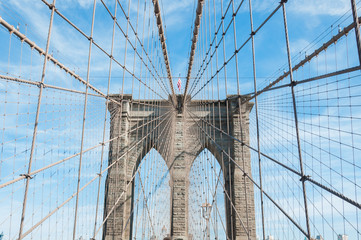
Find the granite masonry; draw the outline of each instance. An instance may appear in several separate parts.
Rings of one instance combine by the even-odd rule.
[[[229,239],[236,240],[256,239],[254,196],[253,185],[241,169],[251,176],[250,150],[237,139],[249,144],[249,114],[253,106],[251,102],[242,103],[240,111],[239,105],[244,96],[228,96],[227,100],[219,101],[189,100],[185,107],[181,106],[183,96],[179,95],[173,100],[174,106],[169,101],[159,100],[133,100],[131,95],[113,95],[109,97],[122,104],[109,103],[108,108],[111,116],[110,135],[111,142],[109,148],[109,165],[112,165],[106,178],[104,216],[103,240],[128,240],[132,239],[133,220],[132,216],[133,200],[133,176],[145,155],[153,148],[157,150],[165,161],[170,171],[171,203],[171,229],[169,234],[173,240],[190,240],[188,230],[188,204],[189,174],[193,161],[204,149],[208,149],[217,159],[223,171],[225,191],[227,235]],[[226,199],[232,198],[232,203]]]

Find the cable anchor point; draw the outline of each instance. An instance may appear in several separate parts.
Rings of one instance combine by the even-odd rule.
[[[307,181],[310,177],[310,175],[303,175],[300,179],[301,182],[303,182]]]
[[[33,177],[29,174],[20,174],[20,176],[22,176],[26,178],[27,179],[32,179]]]

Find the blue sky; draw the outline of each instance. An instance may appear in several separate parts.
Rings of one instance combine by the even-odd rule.
[[[349,10],[349,1],[291,1],[287,4],[291,52],[295,55],[309,44],[323,31],[331,27],[335,21]],[[193,25],[195,2],[189,1],[160,2],[163,7],[163,20],[166,30],[167,43],[173,77],[175,83],[179,74],[184,77],[188,68],[189,52],[191,40],[191,29]],[[45,48],[48,26],[49,12],[47,7],[39,1],[23,0],[17,0],[2,3],[2,17],[15,26],[19,25],[20,30],[27,33],[27,36],[41,47]],[[260,79],[267,78],[286,63],[281,16],[281,10],[259,34],[256,39],[256,50],[258,62],[258,75]],[[53,32],[53,38],[51,44],[51,51],[55,57],[85,78],[88,45],[83,38],[56,17]],[[57,8],[85,33],[89,35],[92,9],[92,1],[75,1],[67,0],[57,2]],[[94,35],[94,39],[109,51],[111,40],[112,22],[103,7],[98,2],[97,7]],[[239,59],[241,67],[240,74],[242,79],[243,94],[252,91],[252,78],[249,43],[244,51]],[[248,11],[248,4],[243,4],[236,18],[237,26],[237,37],[238,47],[250,34]],[[258,27],[261,23],[278,4],[278,1],[253,1],[254,17],[254,27]],[[103,62],[107,59],[94,49],[94,54],[99,57],[93,60],[97,67],[93,67],[92,82],[104,88],[107,67],[97,63]],[[119,59],[124,49],[124,42],[115,43]],[[131,3],[131,17],[136,18],[137,1]],[[342,27],[349,24],[350,19],[342,23],[333,26],[336,34],[339,25]],[[112,92],[119,92],[120,83],[113,82]],[[232,44],[233,36],[226,36],[226,44]],[[105,1],[110,9],[114,8],[110,1]],[[220,8],[218,8],[217,17],[220,17]],[[115,70],[115,74],[121,75],[120,71]],[[6,50],[8,46],[5,44],[1,46]],[[229,79],[231,86],[235,80]],[[128,64],[131,65],[130,57],[128,56]],[[5,11],[10,7],[13,12]],[[67,41],[70,37],[74,41]],[[268,59],[272,57],[272,64]],[[203,15],[207,14],[206,8]],[[234,4],[238,5],[239,1]]]
[[[353,199],[360,198],[360,187],[353,184],[360,179],[349,162],[358,160],[360,150],[354,147],[360,142],[361,111],[358,97],[360,77],[358,72],[296,87],[298,101],[301,136],[307,173],[327,186],[334,179],[333,187]],[[13,83],[0,79],[2,118],[1,183],[13,179],[26,170],[38,91],[37,87]],[[352,22],[349,0],[290,0],[286,5],[293,66]],[[80,145],[68,143],[79,142],[83,104],[83,96],[78,94],[61,94],[55,90],[46,90],[42,109],[40,132],[38,137],[35,169],[78,152]],[[272,156],[298,170],[295,140],[289,88],[264,95],[259,98],[261,120],[260,127],[263,137],[261,148]],[[160,0],[168,50],[175,89],[178,76],[185,77],[187,72],[196,3],[192,0],[172,1]],[[272,19],[257,33],[255,40],[258,90],[262,88],[287,71],[287,54],[284,36],[282,12],[278,11]],[[49,8],[40,1],[28,0],[0,1],[0,16],[18,29],[39,46],[45,50],[50,14]],[[332,228],[340,232],[346,229],[355,240],[360,237],[352,227],[361,218],[354,216],[355,209],[348,205],[341,207],[339,200],[311,186],[309,191],[315,232],[330,234]],[[40,82],[43,58],[13,36],[10,40],[8,31],[0,27],[0,74]],[[86,80],[89,42],[56,14],[49,52],[62,63]],[[347,37],[342,39],[294,74],[296,81],[359,65],[353,30]],[[132,93],[137,98],[169,98],[155,83],[139,60],[133,65],[134,54],[127,43],[128,54],[124,65],[157,92],[149,91],[135,80],[134,89],[140,88],[140,92],[133,90],[133,78],[126,72],[124,87],[122,83],[123,70],[114,64],[109,93]],[[287,206],[287,210],[292,211],[292,207],[301,205],[300,188],[298,179],[271,163],[265,161],[265,189]],[[92,8],[92,0],[57,0],[57,9],[86,34],[90,35]],[[56,170],[47,172],[38,180],[49,194],[58,193],[59,183],[48,181],[52,175],[64,182],[63,197],[73,194],[78,157],[72,161],[60,166]],[[105,110],[105,100],[95,97],[90,97],[85,148],[93,146],[102,141],[102,133]],[[18,225],[20,204],[22,200],[23,181],[1,193],[4,198],[6,208],[2,208],[1,215],[5,216],[6,229],[11,229]],[[94,40],[109,53],[111,48],[112,20],[101,3],[97,1],[94,35]],[[98,49],[93,47],[90,75],[90,83],[106,94],[109,65],[109,59]],[[238,54],[241,94],[253,92],[253,80],[251,47],[250,42]],[[45,83],[80,91],[86,91],[84,86],[50,63],[46,73]],[[207,6],[211,1],[206,1],[192,76],[196,75],[205,51],[209,48],[209,37],[203,33],[205,21],[213,23],[214,11]],[[244,3],[236,17],[237,44],[238,48],[250,35],[248,3]],[[219,95],[222,100],[228,94],[237,94],[237,87],[234,60],[227,67],[227,85],[225,86],[224,71],[219,74]],[[278,0],[253,0],[254,27],[257,28],[278,5]],[[138,27],[139,37],[144,40],[146,49],[149,40],[156,43],[157,31],[140,33],[144,23],[148,24],[148,14],[154,19],[150,0],[146,5],[141,1]],[[124,64],[125,40],[120,31],[116,30],[114,57]],[[195,97],[200,99],[217,98],[216,78]],[[287,236],[297,230],[282,233],[282,226],[291,224],[277,214],[279,223],[277,227],[273,218],[268,223],[268,229],[278,229],[277,236]],[[235,51],[232,30],[224,39],[227,48],[226,53],[219,52],[219,67],[222,63],[224,54],[228,57]],[[84,167],[84,183],[95,176],[100,163],[88,161]],[[154,64],[158,64],[160,77],[167,76],[160,51],[152,54]],[[132,1],[130,7],[131,24],[136,27],[138,1]],[[250,114],[251,144],[255,147],[255,110]],[[324,212],[326,220],[334,218],[335,222],[326,227],[325,219],[318,218],[316,211],[322,207],[330,208]],[[84,197],[84,219],[89,215],[95,203]],[[205,74],[197,88],[215,72],[215,61],[212,61]],[[99,158],[102,153],[99,148],[86,155],[86,159]],[[59,203],[53,201],[43,209],[30,211],[46,213]],[[126,30],[126,21],[118,8],[118,23]],[[301,206],[293,216],[304,226]],[[221,13],[220,1],[216,1],[217,26]],[[338,211],[346,213],[350,222],[342,226],[344,222]],[[351,84],[350,92],[339,90],[325,94],[326,90],[346,88]],[[113,0],[104,0],[110,11],[114,11]],[[288,182],[297,190],[292,193],[282,182]],[[278,211],[268,202],[270,216]],[[349,108],[339,108],[343,103],[354,106],[351,114]],[[67,209],[62,214],[68,218],[73,218],[71,211]],[[84,195],[96,192],[96,184],[91,187]],[[46,199],[46,194],[41,197],[33,195],[32,201]],[[129,28],[130,41],[135,44],[135,36]],[[252,165],[257,166],[256,156],[252,151]],[[128,12],[128,2],[122,0],[124,10]],[[225,24],[231,20],[230,12],[225,18]],[[341,96],[348,96],[350,100],[337,100]],[[18,209],[13,217],[8,209]],[[8,219],[10,215],[14,219],[10,228]],[[331,167],[344,169],[334,172],[330,171]],[[211,37],[214,32],[214,25],[206,25],[211,28]],[[253,173],[256,179],[258,170],[255,166]],[[182,92],[186,81],[182,77]],[[273,176],[284,174],[281,180]],[[235,7],[242,1],[236,0]],[[279,84],[287,83],[288,78]],[[306,155],[313,151],[314,156]],[[292,236],[301,239],[302,235]],[[30,219],[26,226],[32,225]],[[67,179],[64,174],[72,176]],[[34,204],[33,209],[40,208]],[[285,190],[285,196],[280,190]]]

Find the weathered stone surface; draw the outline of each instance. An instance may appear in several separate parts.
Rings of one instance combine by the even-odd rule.
[[[171,239],[185,240],[189,239],[188,228],[188,203],[189,173],[193,162],[202,150],[206,148],[216,157],[223,171],[226,198],[232,199],[232,203],[226,200],[226,209],[227,231],[228,237],[235,240],[248,239],[247,232],[252,240],[256,239],[254,195],[253,185],[249,179],[244,177],[244,172],[251,176],[251,165],[249,149],[226,134],[231,135],[249,145],[249,113],[254,103],[246,103],[239,109],[239,98],[235,97],[231,100],[218,102],[192,101],[186,105],[183,113],[178,112],[167,101],[153,100],[133,100],[130,95],[125,95],[122,100],[120,95],[110,96],[123,104],[120,106],[113,103],[108,104],[111,115],[110,138],[118,138],[110,143],[109,158],[109,164],[116,163],[109,169],[106,181],[104,215],[107,220],[103,230],[103,240],[131,239],[133,198],[132,194],[133,188],[132,177],[143,157],[153,148],[157,150],[164,159],[170,171],[171,203]],[[114,204],[119,200],[113,211]],[[178,95],[177,99],[182,99]]]

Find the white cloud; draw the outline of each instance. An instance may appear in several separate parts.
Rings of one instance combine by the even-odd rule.
[[[338,16],[343,14],[348,10],[350,9],[350,1],[346,0],[298,0],[296,1],[289,1],[289,7],[288,9],[294,13],[308,15],[323,15]]]
[[[60,1],[57,1],[55,5],[60,6],[64,8],[74,8],[79,7],[83,9],[90,9],[93,7],[94,1],[95,0],[64,0]],[[107,5],[111,4],[112,6],[114,5],[114,1],[112,0],[103,0]],[[96,2],[97,5],[103,4],[98,0]],[[53,1],[49,0],[47,1],[50,3]]]
[[[271,1],[267,0],[256,0],[252,2],[252,10],[258,12],[268,12],[273,11],[276,7],[278,5],[279,1],[275,0]]]
[[[299,53],[306,47],[310,44],[308,40],[300,38],[300,39],[295,40],[295,41],[290,43],[290,47],[291,55],[294,55]],[[284,49],[285,51],[286,54],[286,49]]]
[[[323,15],[338,16],[343,14],[350,9],[350,1],[346,0],[292,0],[294,1],[289,1],[286,5],[287,10],[291,11],[292,13],[308,15]],[[252,5],[253,11],[258,12],[269,12],[275,9],[275,8],[279,3],[281,1],[275,0],[271,1],[267,0],[253,0]]]

